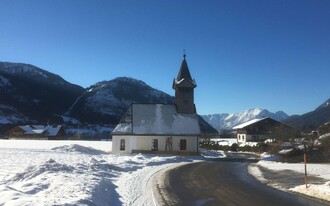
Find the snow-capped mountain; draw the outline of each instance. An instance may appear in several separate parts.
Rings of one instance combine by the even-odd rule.
[[[143,82],[135,79],[123,77],[108,81],[100,82],[85,89],[79,86],[70,83],[66,81],[58,75],[28,64],[0,62],[0,126],[15,124],[28,124],[31,122],[44,124],[48,123],[61,123],[66,120],[59,117],[70,118],[75,117],[77,122],[85,123],[114,125],[118,123],[121,117],[131,103],[174,103],[174,98],[167,94],[158,90],[152,88]],[[64,113],[67,117],[63,116]]]
[[[79,96],[83,93],[84,89],[82,87],[69,83],[59,76],[29,64],[14,63],[4,62],[0,62],[0,124],[11,124],[33,120],[46,122],[48,120],[52,120],[56,114],[61,114],[66,111],[75,100]]]
[[[281,111],[274,113],[268,111],[268,110],[256,108],[254,109],[249,109],[239,113],[234,113],[230,114],[226,113],[216,114],[206,115],[202,115],[203,118],[210,124],[215,128],[220,131],[221,130],[228,130],[234,127],[235,126],[253,119],[257,118],[270,117],[276,120],[281,121],[289,117],[287,114]]]
[[[117,78],[113,80],[100,82],[85,89],[79,86],[69,83],[59,76],[29,64],[0,62],[0,133],[6,131],[1,128],[7,124],[8,128],[11,124],[26,124],[32,121],[42,124],[47,122],[54,123],[65,121],[58,117],[65,113],[68,118],[75,117],[77,122],[99,125],[106,124],[112,126],[118,123],[121,117],[131,103],[173,103],[175,98],[161,91],[154,89],[143,82],[135,79],[124,77]],[[280,121],[286,120],[284,122],[299,128],[316,128],[320,125],[330,121],[330,98],[313,111],[299,116],[297,115],[288,118],[288,115],[283,112],[278,112],[274,113],[261,109],[252,109],[239,113],[228,114],[228,113],[208,115],[202,115],[203,119],[214,127],[219,130],[229,129],[237,125],[255,118],[261,118],[267,116]]]
[[[29,78],[34,80],[37,81],[42,81],[57,80],[53,82],[49,82],[49,83],[54,84],[61,84],[63,85],[68,83],[58,75],[49,72],[40,68],[36,67],[32,65],[20,63],[0,62],[0,72],[3,74],[14,75],[17,77]]]
[[[126,77],[120,77],[110,81],[103,81],[91,86],[92,87],[87,88],[83,95],[79,97],[66,114],[76,118],[84,122],[94,123],[113,124],[113,125],[117,124],[122,116],[126,111],[131,103],[159,103],[168,104],[173,103],[174,99],[173,97],[161,91],[155,89],[149,86],[142,81]]]

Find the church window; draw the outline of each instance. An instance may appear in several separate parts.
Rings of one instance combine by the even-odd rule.
[[[120,150],[125,150],[125,139],[121,139],[120,142]]]
[[[187,148],[187,143],[186,139],[180,139],[180,150],[186,150]]]

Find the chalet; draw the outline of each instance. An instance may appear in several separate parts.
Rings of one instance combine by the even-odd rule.
[[[119,124],[115,128],[112,133],[112,151],[115,153],[134,153],[138,152],[159,153],[184,154],[198,154],[199,140],[204,127],[200,128],[200,118],[197,114],[194,102],[194,88],[197,86],[195,81],[191,77],[184,54],[183,59],[178,75],[173,81],[172,87],[175,91],[175,104],[132,104],[129,108]]]
[[[254,119],[239,125],[238,125],[232,128],[237,131],[237,140],[238,144],[240,144],[248,142],[256,142],[263,141],[267,139],[271,139],[274,138],[274,133],[279,131],[280,130],[285,131],[283,130],[289,131],[289,130],[293,131],[293,128],[287,125],[268,117],[264,117],[266,118],[258,119]]]
[[[65,134],[64,130],[62,126],[63,125],[50,126],[52,125],[43,126],[45,125],[27,125],[23,126],[18,126],[11,129],[6,134],[9,139],[46,139],[44,140],[51,139],[58,139],[64,136]]]

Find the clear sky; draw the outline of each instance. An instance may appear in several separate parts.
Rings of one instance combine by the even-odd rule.
[[[143,81],[155,88],[174,96],[172,81],[177,74],[182,60],[183,49],[186,49],[188,66],[197,83],[195,91],[195,101],[198,113],[204,114],[240,112],[247,109],[258,107],[274,112],[281,110],[289,114],[303,114],[314,109],[330,97],[330,0],[150,0],[38,0],[0,0],[0,61],[29,63],[62,76],[67,81],[86,87],[103,80],[109,80],[122,76],[132,77]]]

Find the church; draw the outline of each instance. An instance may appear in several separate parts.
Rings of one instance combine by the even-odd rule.
[[[175,91],[175,104],[131,104],[127,111],[120,122],[115,128],[112,133],[112,152],[117,154],[126,153],[161,153],[191,155],[198,153],[199,143],[199,139],[201,136],[200,119],[196,112],[196,108],[194,102],[194,90],[197,85],[195,81],[191,76],[186,59],[186,55],[184,55],[178,75],[173,81],[172,87]]]

